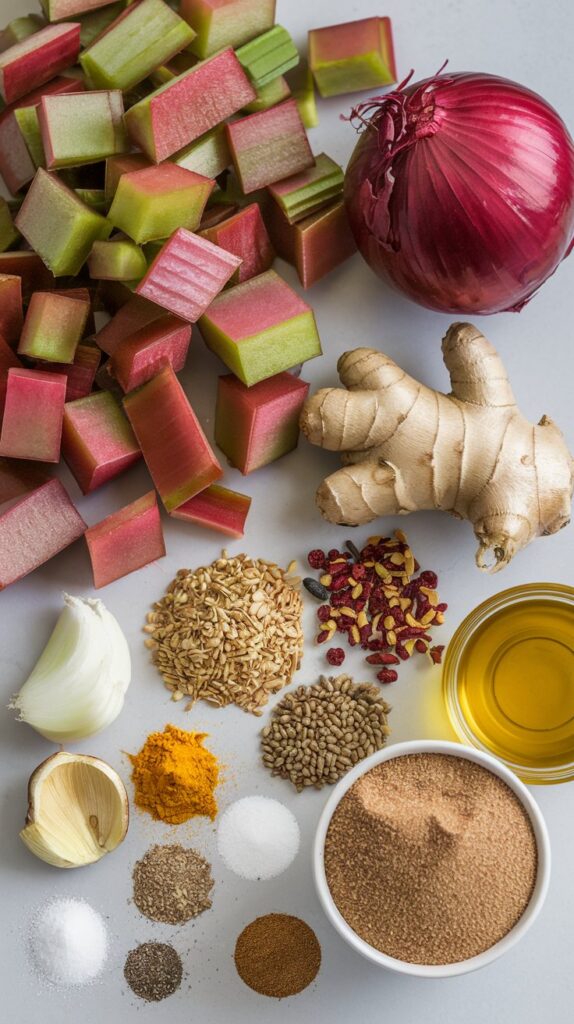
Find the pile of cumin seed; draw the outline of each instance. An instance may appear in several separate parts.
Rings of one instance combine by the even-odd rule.
[[[219,707],[234,703],[244,710],[259,715],[269,696],[288,684],[299,665],[303,649],[302,608],[299,577],[293,576],[294,562],[285,571],[274,563],[240,554],[230,558],[224,550],[221,556],[210,565],[193,570],[181,569],[148,615],[145,630],[149,635],[146,643],[167,687],[176,701],[188,696],[187,710],[200,698]]]

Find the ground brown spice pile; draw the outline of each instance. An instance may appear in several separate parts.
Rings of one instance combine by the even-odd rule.
[[[161,1001],[171,995],[179,988],[182,978],[182,964],[179,955],[172,946],[162,943],[148,942],[137,947],[129,952],[124,967],[124,976],[131,989],[138,997],[151,1002]]]
[[[493,946],[516,924],[529,902],[535,882],[537,866],[536,840],[528,817],[517,797],[501,779],[477,764],[456,756],[424,753],[403,756],[381,763],[359,779],[342,798],[329,825],[325,846],[325,870],[330,891],[341,914],[358,935],[375,948],[398,959],[418,964],[445,964],[465,960]]]
[[[246,927],[237,940],[235,951],[235,964],[240,977],[251,988],[260,994],[277,998],[292,996],[300,992],[313,982],[319,970],[321,962],[321,948],[313,930],[301,919],[289,915],[276,913],[259,917]]]
[[[355,684],[349,675],[343,674],[335,678],[321,677],[319,683],[311,686],[301,686],[284,697],[273,710],[269,724],[263,729],[261,742],[263,763],[274,774],[290,780],[299,792],[308,785],[320,789],[324,784],[334,783],[359,761],[383,747],[390,731],[386,719],[391,708],[382,697],[378,686],[365,683]]]
[[[219,707],[233,702],[246,711],[260,714],[270,695],[289,683],[300,662],[303,640],[301,621],[302,601],[298,590],[300,580],[276,565],[260,559],[252,559],[243,554],[229,559],[225,553],[211,565],[193,570],[181,569],[163,597],[148,615],[145,630],[150,636],[146,642],[174,700],[191,697],[188,708],[201,698]]]
[[[141,913],[152,920],[176,925],[188,921],[212,906],[211,891],[214,884],[210,865],[196,850],[184,848],[180,845],[155,845],[135,865],[133,872],[133,887],[134,901]]]

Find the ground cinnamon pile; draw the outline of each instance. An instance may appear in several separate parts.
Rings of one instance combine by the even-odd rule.
[[[318,973],[321,962],[321,950],[314,932],[305,922],[294,916],[274,913],[257,918],[243,930],[237,941],[235,951],[235,964],[241,979],[252,989],[262,995],[279,998],[295,995],[312,983]]]
[[[393,758],[371,769],[350,788],[337,807],[331,821],[325,842],[325,866],[328,885],[340,913],[357,934],[376,949],[403,961],[421,964],[446,964],[465,960],[493,946],[515,925],[528,905],[536,879],[537,851],[532,825],[520,801],[502,779],[475,763],[452,755],[424,753]]]

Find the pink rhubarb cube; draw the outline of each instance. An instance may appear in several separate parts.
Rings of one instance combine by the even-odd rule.
[[[186,502],[170,514],[175,518],[201,525],[235,538],[241,538],[244,533],[245,523],[251,503],[251,497],[221,486],[214,484]]]
[[[7,343],[0,334],[0,424],[1,424],[4,408],[8,374],[9,370],[14,367],[18,368],[22,368],[22,364],[11,347]]]
[[[37,253],[31,250],[19,250],[0,253],[0,332],[6,337],[5,331],[1,330],[2,318],[2,313],[6,300],[6,294],[2,294],[2,289],[7,286],[3,282],[3,277],[19,276],[21,282],[20,287],[21,295],[24,302],[28,301],[35,290],[45,290],[55,287],[56,279]],[[18,332],[19,337],[23,317],[21,317]]]
[[[204,434],[192,408],[172,368],[168,366],[150,381],[124,398],[124,406],[135,433],[154,483],[168,512],[172,511],[217,480],[222,476],[222,470]]]
[[[273,244],[279,256],[295,266],[300,282],[304,288],[308,288],[325,276],[356,252],[356,244],[350,228],[343,200],[339,200],[296,223],[291,223],[277,204],[270,204],[266,214],[266,221]]]
[[[12,103],[32,90],[45,83],[76,62],[80,52],[80,23],[65,23],[56,25],[50,25],[19,42],[0,54],[0,94],[6,103]]]
[[[266,110],[252,114],[227,125],[228,140],[236,172],[239,178],[243,192],[250,193],[290,176],[303,171],[314,164],[314,159],[296,101],[292,99]]]
[[[65,460],[84,494],[89,493],[123,472],[141,457],[141,452],[132,429],[118,402],[110,391],[101,391],[65,405],[62,438],[62,453]]]
[[[60,552],[83,534],[87,528],[59,479],[52,479],[29,493],[0,516],[0,590],[31,572]]]
[[[216,412],[215,440],[232,465],[247,474],[274,461],[297,447],[299,432],[299,416],[310,385],[288,373],[284,372],[248,387],[231,374],[219,378]]]
[[[165,314],[153,322],[141,328],[125,338],[116,348],[110,359],[110,371],[126,393],[147,382],[159,373],[164,366],[170,365],[176,373],[181,370],[185,364],[191,340],[191,325],[183,322],[171,314]]]
[[[151,491],[88,529],[85,535],[93,570],[94,586],[98,589],[137,570],[162,557],[166,554],[159,511],[155,491]]]
[[[165,310],[154,303],[134,294],[95,335],[96,345],[110,357],[123,340],[140,329],[149,325],[165,315]]]
[[[125,117],[126,128],[133,142],[155,162],[159,163],[189,144],[255,99],[256,93],[232,49],[228,48],[190,69],[158,89],[130,108]]]
[[[135,290],[137,294],[150,300],[190,322],[196,322],[229,280],[241,263],[240,258],[214,245],[208,240],[181,228],[177,230],[161,249]]]
[[[214,244],[239,257],[242,261],[233,278],[233,282],[240,283],[264,272],[272,265],[275,255],[258,203],[252,203],[233,215],[213,226],[203,230],[202,235]]]
[[[0,455],[17,458],[57,463],[60,457],[62,426],[67,379],[64,375],[12,367],[8,372],[4,412],[0,437]]]
[[[73,363],[69,364],[61,363],[49,363],[41,361],[36,361],[35,368],[48,372],[57,372],[65,375],[67,379],[66,396],[66,403],[88,396],[92,390],[101,359],[101,350],[92,344],[82,344],[77,347]]]

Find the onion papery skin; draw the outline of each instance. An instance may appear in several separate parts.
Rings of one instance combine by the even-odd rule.
[[[441,74],[371,101],[354,110],[351,121],[362,121],[362,132],[345,174],[345,200],[350,222],[360,252],[374,271],[414,301],[436,311],[461,314],[485,314],[520,310],[554,271],[572,247],[574,236],[574,144],[562,119],[542,98],[512,81],[481,73]]]

